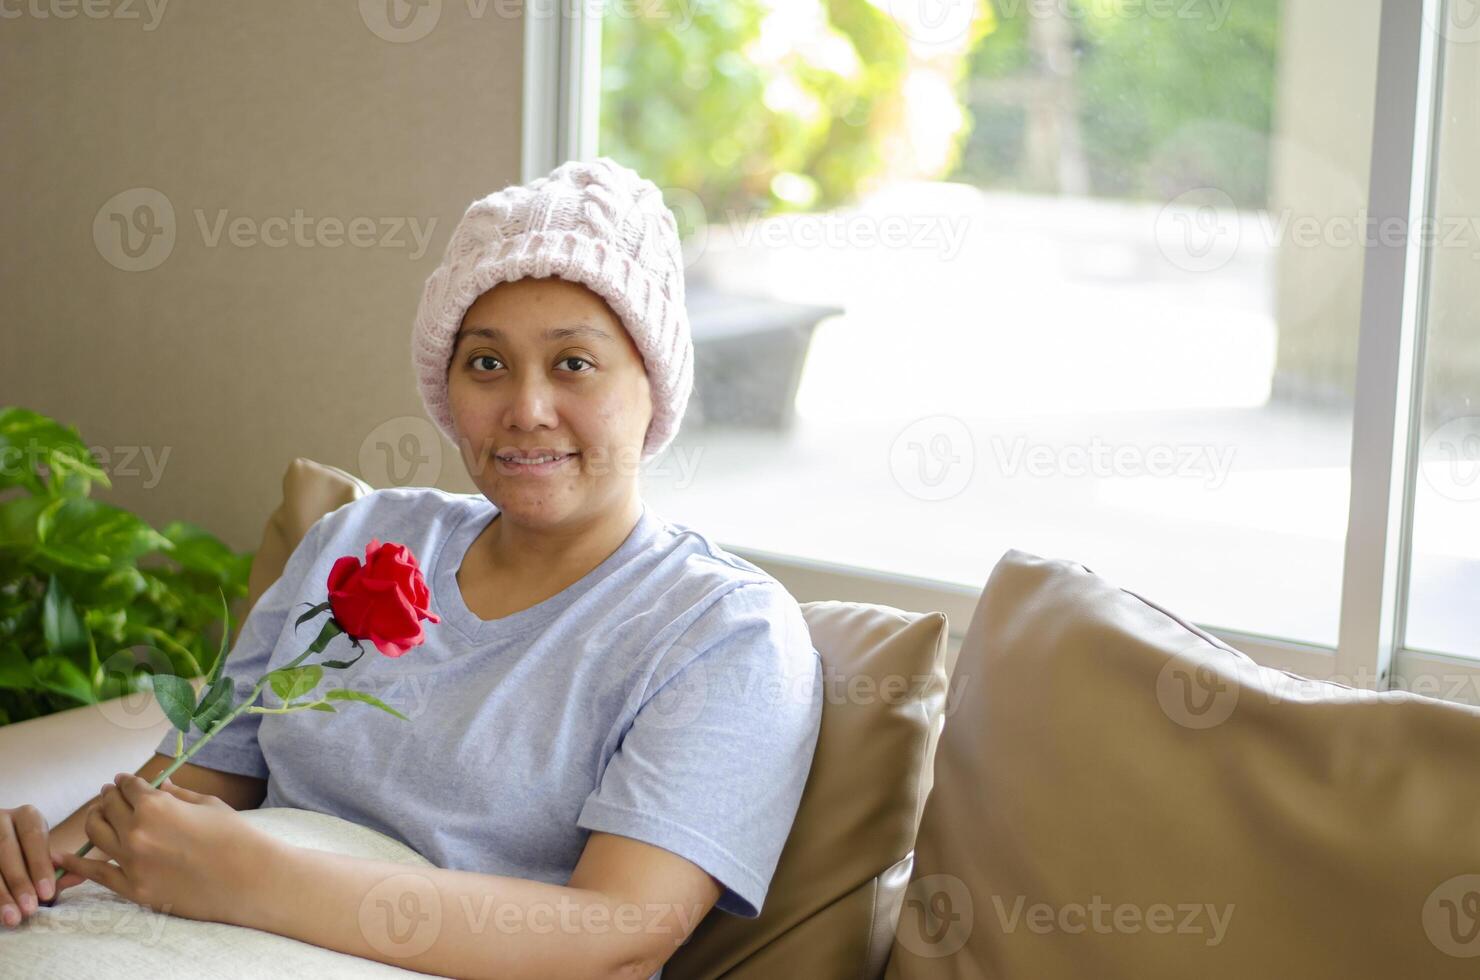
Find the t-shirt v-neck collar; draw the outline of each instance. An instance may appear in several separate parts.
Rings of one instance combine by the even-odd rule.
[[[633,529],[616,550],[583,577],[553,596],[513,614],[491,620],[482,619],[467,607],[456,579],[456,574],[473,542],[499,513],[498,507],[484,498],[479,506],[469,507],[449,533],[438,553],[433,570],[431,606],[441,619],[471,641],[482,641],[492,636],[522,633],[546,625],[611,572],[643,549],[656,529],[657,519],[644,500],[639,518]]]

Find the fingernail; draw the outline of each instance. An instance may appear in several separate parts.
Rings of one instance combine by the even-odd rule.
[[[35,912],[37,908],[37,901],[35,896],[30,894],[25,894],[20,897],[20,904],[23,910],[27,914],[31,914]]]
[[[54,897],[54,882],[50,877],[46,877],[37,883],[37,891],[42,900],[49,900]]]
[[[18,924],[20,920],[20,915],[18,910],[14,906],[6,904],[0,911],[0,919],[6,926],[14,926]]]

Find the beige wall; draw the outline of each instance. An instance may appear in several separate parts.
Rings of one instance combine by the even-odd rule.
[[[409,327],[423,280],[435,265],[456,220],[470,201],[518,179],[522,24],[497,4],[444,3],[430,33],[409,42],[376,18],[388,0],[255,0],[251,3],[172,3],[89,0],[90,17],[75,0],[30,0],[6,4],[0,27],[0,152],[6,233],[0,239],[0,403],[27,406],[77,426],[87,444],[108,450],[115,489],[97,494],[160,525],[177,518],[197,522],[239,549],[255,548],[287,463],[300,454],[356,472],[376,486],[410,482],[473,490],[451,448],[438,444],[423,417],[410,366]],[[104,207],[116,195],[139,187],[159,192],[173,210],[175,242],[165,255],[167,233],[135,259],[121,250],[117,223],[139,215],[156,228],[169,226],[158,196],[142,190]],[[405,462],[389,473],[382,446],[430,457],[414,474]],[[358,218],[374,245],[356,245],[331,222]],[[292,220],[301,210],[303,237],[322,244],[297,245]],[[145,271],[123,271],[113,263],[154,265]],[[419,246],[411,228],[431,236]]]

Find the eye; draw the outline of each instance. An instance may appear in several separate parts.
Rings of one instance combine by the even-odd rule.
[[[559,363],[564,364],[568,364],[573,361],[585,364],[589,366],[591,370],[595,370],[595,365],[587,359],[573,355],[562,358]],[[574,371],[570,373],[589,373],[589,371]]]
[[[498,358],[491,355],[478,355],[471,359],[469,363],[474,364],[479,361],[498,361]]]

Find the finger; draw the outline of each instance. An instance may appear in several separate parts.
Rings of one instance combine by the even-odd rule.
[[[60,863],[65,870],[83,879],[95,882],[123,896],[128,898],[128,880],[119,867],[111,863],[83,857],[69,852],[59,852]]]
[[[90,841],[110,855],[119,856],[123,854],[120,838],[100,805],[95,804],[89,807],[84,823],[84,829]]]
[[[169,793],[182,801],[200,804],[207,804],[217,802],[218,798],[210,795],[197,792],[175,784],[171,779],[167,778],[161,785],[160,789]]]
[[[127,773],[120,773],[114,780],[124,798],[131,808],[136,808],[145,797],[160,791],[153,787],[145,780],[135,774]]]
[[[56,891],[59,896],[62,891],[88,880],[74,872],[65,871],[63,861],[63,852],[51,851],[50,856],[53,864],[56,868],[64,870],[61,876],[56,882]]]
[[[0,898],[0,921],[7,925],[15,925],[23,918],[34,912],[37,906],[37,900],[31,880],[25,866],[20,847],[11,824],[7,823],[0,831],[0,878],[4,878],[5,895]],[[14,908],[14,914],[10,913],[9,908]]]
[[[53,881],[54,873],[48,851],[48,827],[44,816],[34,806],[26,805],[17,809],[14,816],[16,836],[18,840],[33,883],[33,889],[38,899],[44,901],[54,897]]]
[[[133,808],[116,785],[105,783],[100,800],[100,806],[110,825],[120,834],[133,824]]]

